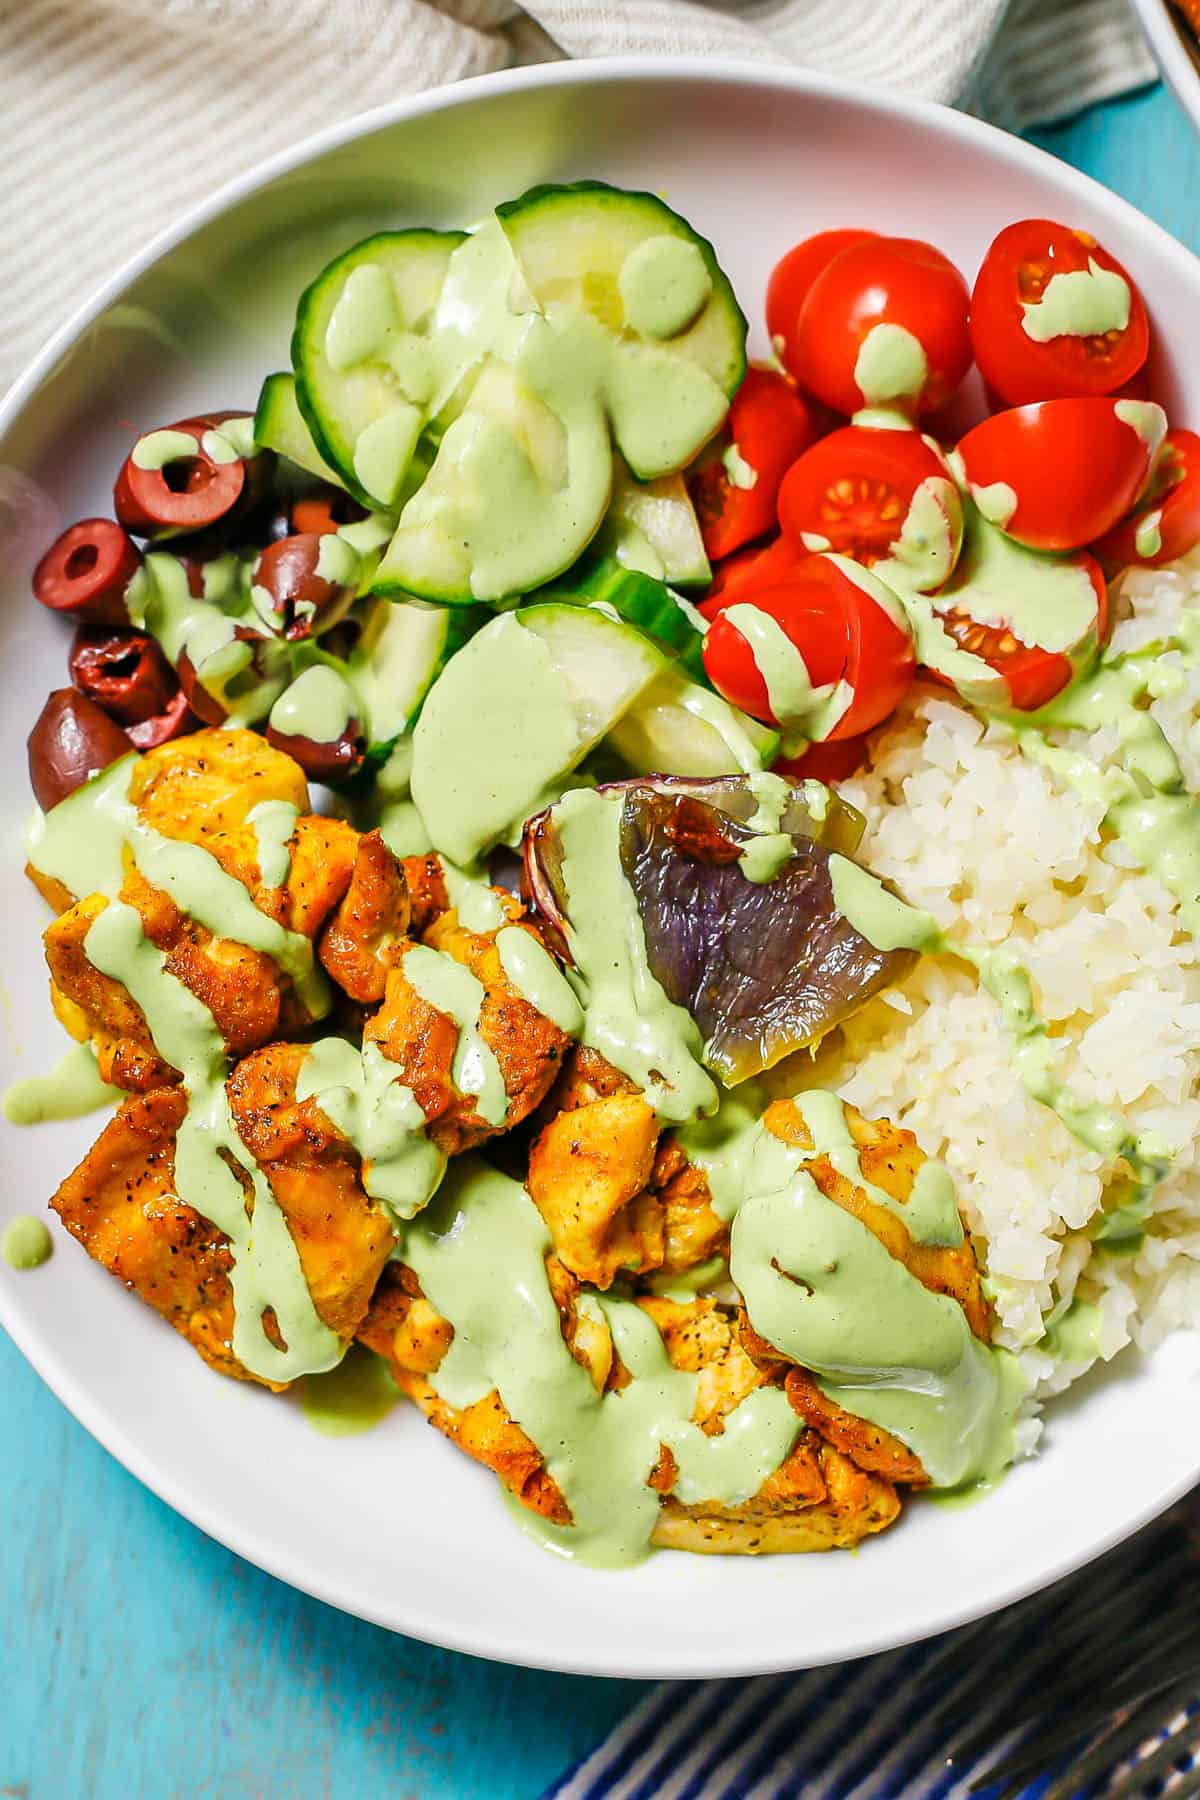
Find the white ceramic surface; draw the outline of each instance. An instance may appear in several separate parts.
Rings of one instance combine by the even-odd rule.
[[[553,66],[462,85],[339,128],[219,196],[113,281],[54,342],[0,412],[0,509],[12,536],[0,561],[0,666],[4,669],[0,979],[0,1071],[5,1079],[41,1070],[60,1049],[37,945],[44,909],[21,876],[20,830],[29,811],[23,740],[46,690],[63,682],[66,633],[29,600],[26,576],[37,551],[70,518],[109,509],[108,485],[134,431],[213,406],[251,407],[261,375],[286,363],[290,309],[300,287],[334,248],[385,224],[460,224],[535,181],[593,176],[661,191],[714,240],[763,345],[760,308],[771,263],[795,238],[830,224],[860,223],[934,239],[970,273],[996,229],[1019,216],[1049,215],[1092,229],[1138,276],[1159,332],[1158,390],[1183,422],[1200,422],[1200,359],[1184,360],[1200,304],[1200,263],[1119,200],[1042,153],[945,109],[859,97],[825,80],[753,70],[626,62]],[[1043,1454],[971,1509],[913,1505],[901,1525],[855,1555],[747,1560],[659,1555],[630,1573],[594,1573],[549,1556],[514,1530],[492,1481],[405,1409],[372,1434],[335,1442],[313,1434],[294,1402],[217,1378],[172,1333],[61,1235],[50,1266],[21,1276],[0,1265],[0,1319],[65,1404],[134,1473],[207,1532],[282,1578],[343,1608],[407,1633],[490,1657],[575,1671],[642,1676],[730,1674],[818,1664],[911,1640],[1003,1604],[1096,1555],[1163,1507],[1200,1477],[1196,1340],[1178,1339],[1148,1365],[1128,1360],[1051,1411]],[[95,1121],[18,1131],[0,1122],[0,1219],[38,1207],[91,1140]]]
[[[1185,21],[1167,0],[1131,0],[1149,44],[1163,75],[1196,128],[1200,131],[1200,47]]]

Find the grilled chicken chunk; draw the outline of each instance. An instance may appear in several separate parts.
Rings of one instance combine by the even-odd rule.
[[[232,1260],[228,1239],[175,1193],[175,1137],[187,1111],[184,1091],[174,1086],[131,1098],[123,1104],[82,1163],[61,1185],[50,1204],[87,1252],[155,1308],[220,1373],[261,1381],[246,1369],[233,1352],[234,1306],[229,1276]],[[307,1051],[302,1045],[274,1044],[241,1061],[227,1085],[229,1104],[239,1135],[263,1171],[290,1230],[317,1315],[347,1343],[363,1318],[394,1241],[390,1223],[361,1190],[355,1156],[312,1100],[297,1104],[294,1083]]]
[[[460,1032],[455,1020],[424,999],[404,974],[403,957],[412,944],[399,945],[395,965],[387,972],[383,1004],[365,1027],[364,1041],[379,1043],[384,1055],[397,1065],[400,1079],[411,1089],[426,1118],[431,1139],[446,1155],[455,1155],[519,1124],[540,1105],[558,1073],[570,1039],[521,995],[505,974],[496,945],[496,933],[478,934],[465,930],[451,911],[438,917],[425,931],[425,945],[467,968],[484,989],[478,1017],[478,1034],[497,1061],[507,1097],[507,1110],[502,1124],[492,1124],[480,1114],[475,1093],[463,1093],[452,1077]]]

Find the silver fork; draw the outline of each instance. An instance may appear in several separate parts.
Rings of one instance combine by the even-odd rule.
[[[956,1743],[947,1765],[971,1774],[970,1792],[1010,1800],[1050,1776],[1038,1800],[1139,1800],[1150,1791],[1168,1800],[1200,1795],[1200,1501],[1195,1497],[1097,1564],[1003,1614],[996,1629],[1020,1648],[1022,1666],[1006,1697],[1009,1730],[997,1761],[994,1722]],[[970,1686],[954,1695],[959,1717],[972,1708]],[[1041,1639],[1029,1645],[1031,1627]]]

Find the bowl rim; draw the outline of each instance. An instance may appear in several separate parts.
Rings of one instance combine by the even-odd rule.
[[[849,80],[795,67],[742,59],[635,55],[538,64],[472,77],[361,112],[309,135],[242,172],[157,234],[98,285],[54,332],[0,399],[0,441],[90,325],[133,283],[199,230],[260,189],[322,155],[398,123],[474,104],[478,99],[554,87],[666,82],[712,87],[752,86],[793,97],[813,96],[906,122],[919,121],[954,142],[975,142],[1012,168],[1036,171],[1054,164],[1057,179],[1157,241],[1158,249],[1200,286],[1200,258],[1123,197],[1039,147],[940,103],[859,87]],[[448,1626],[435,1614],[417,1613],[398,1623],[394,1609],[374,1604],[365,1590],[349,1600],[319,1569],[276,1547],[266,1529],[231,1525],[227,1512],[187,1490],[186,1483],[139,1445],[120,1419],[112,1417],[34,1327],[25,1328],[0,1283],[0,1325],[57,1398],[101,1446],[156,1496],[218,1543],[279,1580],[343,1612],[440,1647],[518,1666],[573,1674],[640,1679],[712,1679],[787,1672],[808,1664],[770,1653],[701,1664],[664,1660],[630,1641],[619,1669],[605,1655],[542,1653],[482,1610],[471,1632]],[[901,1623],[867,1632],[822,1659],[828,1665],[912,1644],[976,1620],[1047,1586],[1101,1556],[1173,1505],[1200,1481],[1200,1464],[1112,1529],[1039,1571],[1012,1578],[1001,1591],[949,1606],[937,1619],[914,1630]]]
[[[1194,128],[1200,132],[1200,39],[1189,43],[1187,22],[1173,10],[1169,0],[1131,0],[1138,23],[1149,46],[1160,73]]]

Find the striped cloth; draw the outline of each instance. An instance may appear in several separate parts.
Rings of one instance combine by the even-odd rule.
[[[1200,1763],[1186,1745],[1200,1738],[1200,1639],[1196,1626],[1200,1579],[1200,1502],[1193,1498],[1098,1564],[999,1614],[912,1648],[803,1673],[704,1683],[664,1683],[646,1697],[592,1754],[554,1783],[542,1800],[968,1800],[973,1791],[1051,1800],[1080,1793],[1092,1800],[1181,1800],[1200,1794]],[[1044,1725],[1030,1738],[1034,1715],[1057,1726],[1057,1746],[1039,1754]],[[1158,1695],[1139,1710],[1130,1669],[1138,1667],[1142,1686]],[[999,1765],[1020,1760],[1035,1766],[1004,1783]],[[1070,1718],[1088,1725],[1077,1744],[1062,1734]]]
[[[0,212],[0,261],[5,273],[4,333],[0,340],[0,389],[15,376],[50,331],[115,267],[181,212],[245,168],[323,126],[402,95],[521,62],[617,53],[722,56],[799,65],[937,100],[962,103],[1012,128],[1047,121],[1154,78],[1153,64],[1124,0],[915,0],[560,0],[355,0],[0,0],[0,109],[5,157],[5,200]]]

